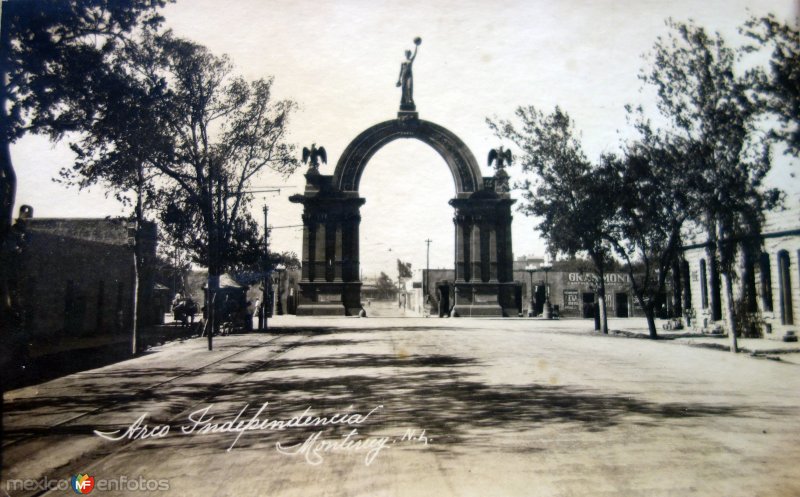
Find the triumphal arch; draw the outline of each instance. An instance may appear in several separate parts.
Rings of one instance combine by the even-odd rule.
[[[362,309],[361,296],[359,234],[360,208],[367,201],[359,195],[360,179],[372,156],[386,144],[398,139],[415,139],[426,143],[439,153],[451,171],[456,187],[456,197],[449,201],[455,212],[455,271],[453,316],[517,316],[512,268],[511,206],[515,201],[509,197],[508,176],[503,167],[511,156],[501,150],[490,152],[490,162],[497,161],[494,176],[484,177],[474,156],[464,142],[446,128],[418,117],[412,95],[413,85],[411,66],[416,55],[416,48],[412,56],[410,50],[402,65],[398,86],[402,87],[401,103],[397,118],[376,124],[359,134],[348,146],[340,157],[332,175],[324,175],[319,172],[320,159],[327,161],[324,148],[304,149],[304,162],[309,162],[304,194],[291,196],[290,201],[304,205],[303,224],[302,273],[297,315],[358,315]]]

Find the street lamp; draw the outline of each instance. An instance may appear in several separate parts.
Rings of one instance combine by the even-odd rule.
[[[549,291],[548,272],[552,269],[552,265],[545,261],[541,266],[540,264],[540,269],[545,272],[545,301],[543,311],[543,319],[552,319],[552,308],[549,297]]]
[[[529,308],[528,317],[534,317],[535,300],[535,296],[533,282],[533,273],[537,271],[537,268],[532,264],[528,264],[525,269],[529,274],[530,278],[530,288],[529,286],[530,294],[530,301]]]

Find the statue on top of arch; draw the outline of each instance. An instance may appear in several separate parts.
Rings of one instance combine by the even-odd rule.
[[[406,60],[402,62],[400,72],[396,86],[401,88],[401,96],[400,111],[414,111],[416,110],[413,98],[413,80],[412,65],[416,57],[418,48],[421,43],[421,37],[416,37],[413,41],[415,45],[413,55],[410,50],[405,50]]]
[[[309,163],[310,169],[317,170],[320,164],[320,158],[323,163],[327,164],[327,155],[324,147],[317,148],[315,143],[312,143],[311,148],[304,147],[302,153],[302,163]]]
[[[495,169],[498,171],[511,164],[512,158],[511,150],[504,150],[502,145],[496,149],[492,149],[489,153],[488,158],[488,164],[491,168],[493,162],[495,162]]]
[[[491,167],[494,161],[496,171],[494,177],[494,188],[496,193],[505,194],[510,192],[509,176],[504,167],[511,165],[512,157],[511,150],[504,150],[502,145],[496,149],[492,149],[489,153],[488,158],[488,165]]]

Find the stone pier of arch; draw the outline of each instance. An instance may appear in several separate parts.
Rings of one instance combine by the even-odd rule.
[[[511,224],[511,207],[514,202],[508,193],[506,172],[500,170],[495,176],[483,177],[472,153],[460,139],[448,130],[431,122],[418,119],[416,113],[401,112],[396,119],[377,124],[356,137],[340,157],[333,175],[323,175],[313,168],[306,173],[306,186],[303,194],[290,197],[291,201],[303,205],[303,226],[302,273],[297,315],[356,316],[362,311],[360,271],[360,208],[367,201],[358,194],[360,178],[370,158],[382,147],[393,140],[404,138],[417,139],[431,146],[442,156],[452,173],[456,187],[456,197],[449,201],[454,210],[455,246],[454,262],[455,271],[453,316],[517,316],[518,308],[515,298],[515,288],[520,284],[513,281],[513,262]]]

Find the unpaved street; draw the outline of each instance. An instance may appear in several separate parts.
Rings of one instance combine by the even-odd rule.
[[[163,495],[311,496],[489,496],[800,496],[800,395],[800,370],[796,365],[665,342],[598,336],[582,332],[586,321],[351,318],[316,319],[285,316],[270,321],[273,333],[218,337],[212,353],[201,338],[167,344],[143,357],[6,393],[3,489],[15,479],[64,478],[81,471],[99,479],[140,478],[167,481]],[[278,428],[261,421],[286,420],[303,414],[351,420],[350,424]],[[169,425],[168,432],[111,441],[92,433],[96,430],[121,437],[141,415],[148,427]],[[238,433],[234,427],[252,420],[254,429]],[[96,491],[98,495],[131,495],[127,491]],[[10,495],[33,495],[41,492],[16,489]],[[70,489],[51,493],[75,495]]]

